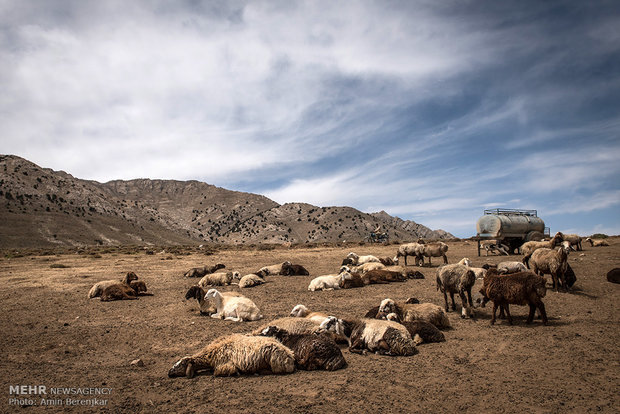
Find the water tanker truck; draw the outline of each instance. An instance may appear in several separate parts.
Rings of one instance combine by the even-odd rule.
[[[477,224],[478,255],[480,256],[480,244],[481,240],[495,240],[497,246],[508,252],[513,253],[525,242],[535,240],[540,240],[545,237],[549,237],[549,228],[546,228],[543,220],[537,216],[537,210],[499,209],[493,209],[489,210],[484,210],[484,215],[478,219]]]

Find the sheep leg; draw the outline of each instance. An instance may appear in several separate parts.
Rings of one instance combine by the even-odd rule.
[[[530,303],[529,306],[529,313],[528,317],[526,321],[526,324],[531,324],[533,321],[534,316],[536,309],[536,305],[532,303]]]
[[[458,293],[460,297],[462,302],[462,309],[461,318],[465,318],[467,317],[469,313],[468,309],[468,305],[466,297],[464,292],[462,291]]]
[[[443,257],[444,261],[444,264],[448,264],[448,260],[446,255],[444,253]]]
[[[456,308],[454,297],[454,293],[452,292],[450,292],[450,296],[452,304],[451,307],[453,312],[454,310],[455,312]]]
[[[541,315],[542,319],[543,325],[547,325],[548,323],[547,315],[545,309],[544,305],[542,301],[540,301],[536,304]]]
[[[467,291],[468,302],[470,306],[470,307],[474,307],[473,301],[472,298],[471,288],[470,287]]]
[[[513,321],[509,311],[509,305],[507,304],[502,304],[502,309],[505,310],[507,319],[510,326],[511,325],[513,324]]]
[[[494,300],[493,303],[492,318],[490,322],[492,326],[493,324],[494,326],[496,319],[496,313],[498,305],[497,304]]]
[[[445,303],[445,311],[448,312],[449,310],[447,294],[448,293],[444,290],[443,294]]]
[[[358,337],[353,341],[349,347],[349,351],[353,353],[364,354],[364,343],[362,338]]]

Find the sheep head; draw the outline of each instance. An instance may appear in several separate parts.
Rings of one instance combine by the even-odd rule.
[[[241,278],[240,272],[236,271],[234,271],[233,273],[232,271],[232,276],[233,280],[240,280]]]
[[[339,319],[334,316],[329,316],[320,324],[319,329],[321,331],[330,332],[334,333],[338,335],[344,336],[344,326],[343,321]]]
[[[401,322],[400,318],[397,314],[392,312],[386,315],[385,314],[385,319],[392,321],[399,322],[399,323]]]
[[[129,271],[131,272],[128,272],[123,280],[126,284],[128,284],[133,280],[138,280],[138,277],[133,271]]]
[[[220,292],[216,289],[209,289],[206,294],[205,296],[205,300],[208,299],[214,298],[218,296],[221,296]]]
[[[185,376],[189,378],[193,378],[195,371],[193,365],[193,358],[188,356],[189,357],[184,357],[175,363],[169,371],[167,376],[171,378],[176,377],[181,377]]]
[[[191,287],[190,287],[185,296],[186,301],[187,300],[191,298],[196,298],[199,302],[204,296],[204,291],[198,286],[193,286]]]
[[[297,304],[292,310],[290,314],[291,317],[302,317],[306,316],[309,312],[309,311],[305,305],[301,304]]]
[[[379,308],[379,312],[382,313],[388,314],[394,312],[396,312],[396,307],[395,303],[392,299],[386,298],[381,303]]]
[[[464,266],[471,267],[472,265],[472,261],[468,258],[463,258],[457,263],[459,264],[466,265]]]
[[[269,326],[267,327],[261,331],[260,336],[266,336],[280,338],[284,337],[288,333],[286,330],[279,328],[276,326]]]

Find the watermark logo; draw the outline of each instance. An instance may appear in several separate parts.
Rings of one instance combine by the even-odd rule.
[[[18,406],[107,406],[112,389],[107,387],[52,387],[45,385],[9,385],[9,395],[8,404]]]

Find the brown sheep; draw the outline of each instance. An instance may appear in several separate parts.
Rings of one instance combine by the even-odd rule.
[[[530,241],[523,244],[520,248],[521,253],[524,255],[522,261],[526,266],[529,270],[529,260],[534,251],[540,248],[548,248],[553,249],[556,245],[560,245],[563,242],[562,233],[556,233],[556,235],[548,241]]]
[[[451,326],[446,313],[442,307],[431,303],[398,303],[389,298],[385,298],[381,303],[379,308],[379,312],[387,314],[391,313],[395,313],[401,321],[413,321],[420,320],[431,323],[439,328],[450,328]]]
[[[592,247],[596,247],[609,246],[609,244],[607,241],[603,240],[593,240],[593,239],[589,237],[585,239],[591,244]]]
[[[556,233],[561,235],[563,241],[567,241],[569,242],[571,246],[576,246],[576,251],[581,251],[582,249],[582,237],[576,234],[565,234],[560,232]]]
[[[127,300],[133,300],[138,299],[136,291],[128,285],[124,283],[119,283],[106,287],[101,295],[101,301]]]
[[[382,269],[378,269],[376,270],[372,270],[367,272],[361,276],[365,284],[384,284],[392,282],[401,282],[406,280],[406,277],[399,272]]]
[[[147,291],[147,287],[144,281],[140,280],[134,280],[130,282],[130,287],[135,291],[137,296],[152,296],[152,293],[146,293]]]
[[[203,277],[207,274],[213,273],[220,269],[226,268],[224,264],[219,263],[214,265],[201,267],[193,268],[187,271],[184,275],[186,277]]]
[[[424,257],[429,257],[429,266],[433,266],[432,265],[431,257],[443,257],[444,263],[445,264],[449,263],[446,254],[448,250],[448,245],[442,242],[432,243],[423,245],[421,259],[421,265],[424,266]]]
[[[297,367],[306,370],[314,370],[323,369],[332,371],[344,368],[347,364],[340,349],[331,336],[324,334],[312,334],[308,333],[296,334],[292,334],[285,330],[274,326],[269,326],[262,331],[260,335],[276,338],[278,341],[291,350],[294,354]]]
[[[620,268],[614,268],[607,273],[607,281],[613,283],[620,283]]]
[[[102,281],[95,283],[89,291],[88,296],[90,298],[101,296],[104,290],[109,286],[117,284],[120,282],[129,285],[130,282],[139,278],[134,272],[128,272],[123,279],[117,280],[108,280]]]
[[[362,287],[366,285],[365,281],[366,275],[361,275],[358,273],[352,273],[346,272],[339,286],[343,289],[347,289],[359,287]]]
[[[484,307],[488,301],[493,301],[493,311],[491,324],[494,324],[496,320],[496,311],[498,307],[502,308],[506,313],[509,324],[512,324],[512,318],[509,311],[509,305],[513,304],[522,306],[529,305],[529,314],[526,323],[528,324],[532,323],[535,311],[538,309],[544,325],[548,323],[547,317],[542,299],[546,294],[546,282],[544,278],[531,272],[523,272],[501,275],[492,269],[489,269],[484,279],[483,285],[480,292],[483,297],[482,306]]]
[[[280,272],[278,273],[281,275],[289,276],[302,275],[306,276],[310,274],[309,273],[303,266],[288,263],[284,263],[281,268]]]

